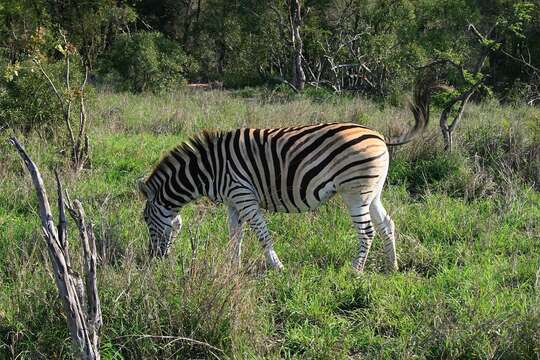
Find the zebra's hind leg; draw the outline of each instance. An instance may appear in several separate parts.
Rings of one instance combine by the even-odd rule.
[[[242,221],[246,221],[256,233],[256,235],[260,242],[265,255],[267,264],[281,271],[284,267],[273,248],[273,242],[265,220],[257,202],[253,201],[248,203],[242,203],[238,211],[240,220]]]
[[[382,205],[380,198],[380,193],[372,201],[369,209],[376,228],[383,238],[383,243],[386,262],[386,266],[389,271],[397,271],[398,269],[395,239],[395,228],[394,223]]]
[[[359,252],[357,257],[353,261],[353,268],[359,272],[363,272],[374,234],[374,230],[371,221],[369,207],[370,203],[357,194],[344,194],[343,197],[347,205],[352,222],[357,232],[359,241]]]
[[[242,227],[243,229],[243,223],[241,220],[238,212],[234,206],[229,205],[228,210],[228,217],[229,235],[233,248],[233,255],[232,253],[234,263],[240,268],[241,262],[241,245],[243,234]]]

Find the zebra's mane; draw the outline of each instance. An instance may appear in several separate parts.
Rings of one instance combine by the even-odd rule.
[[[154,175],[165,167],[166,160],[175,155],[181,155],[195,154],[199,152],[198,148],[205,148],[222,134],[220,131],[206,130],[198,134],[194,135],[171,150],[166,153],[161,159],[152,171],[151,175],[146,178],[145,183],[148,184],[150,180],[154,177]]]

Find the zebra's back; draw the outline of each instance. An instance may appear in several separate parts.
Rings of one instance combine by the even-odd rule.
[[[222,134],[223,140],[221,149],[226,153],[227,166],[234,182],[240,187],[245,187],[256,194],[261,207],[271,211],[288,212],[299,212],[314,209],[337,192],[344,193],[353,191],[368,197],[384,182],[388,166],[388,153],[383,136],[373,130],[351,123],[338,123],[336,124],[323,124],[291,128],[262,129],[244,128]]]

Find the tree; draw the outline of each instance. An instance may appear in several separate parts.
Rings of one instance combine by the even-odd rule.
[[[303,53],[303,44],[300,32],[300,26],[302,25],[301,8],[301,4],[300,0],[288,0],[289,17],[291,33],[292,51],[292,83],[298,92],[304,89],[306,78],[302,65]]]
[[[57,50],[63,55],[65,67],[64,88],[66,92],[60,92],[54,82],[43,66],[42,61],[38,54],[32,60],[42,74],[60,104],[63,118],[68,135],[68,142],[70,147],[71,163],[76,173],[89,164],[90,157],[89,140],[87,133],[87,115],[85,101],[85,89],[87,84],[89,72],[89,67],[83,62],[83,66],[85,70],[85,75],[80,85],[74,87],[72,83],[71,58],[76,55],[76,48],[67,39],[64,33],[61,32],[62,43],[57,45]],[[74,103],[78,111],[77,117],[79,121],[73,121],[73,111]],[[76,123],[75,127],[72,123]]]
[[[136,14],[131,7],[127,6],[116,0],[40,0],[45,3],[54,27],[62,29],[69,38],[72,43],[78,48],[80,54],[91,71],[92,70],[98,57],[107,49],[111,42],[119,33],[130,33],[129,27],[136,19]]]
[[[452,91],[449,99],[445,102],[440,117],[439,124],[443,137],[445,151],[452,151],[453,141],[453,132],[461,120],[465,109],[471,97],[474,93],[485,81],[488,77],[480,72],[480,71],[487,56],[487,54],[482,54],[479,60],[480,66],[472,72],[470,72],[464,69],[463,65],[457,64],[450,61],[445,61],[459,71],[461,78],[465,85],[461,89]],[[450,123],[448,121],[454,107],[458,102],[459,104],[457,112]]]

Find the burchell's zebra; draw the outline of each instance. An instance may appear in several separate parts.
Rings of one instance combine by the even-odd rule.
[[[234,255],[239,261],[241,244],[242,225],[247,222],[255,232],[262,245],[268,264],[277,268],[283,267],[273,248],[272,240],[261,209],[282,212],[299,212],[312,210],[338,192],[342,195],[359,238],[359,253],[353,263],[354,268],[362,272],[370,248],[375,229],[383,236],[387,268],[397,270],[394,231],[394,224],[381,203],[381,193],[387,173],[389,162],[387,146],[406,143],[423,130],[428,120],[429,90],[419,87],[415,93],[414,103],[410,106],[415,118],[415,125],[410,131],[399,138],[387,141],[377,132],[353,123],[337,123],[285,128],[265,129],[244,128],[225,132],[205,132],[180,145],[165,156],[146,180],[138,184],[147,201],[143,214],[150,232],[150,252],[152,256],[162,256],[168,253],[171,244],[181,226],[181,219],[178,214],[180,207],[204,195],[217,203],[225,203],[228,207],[230,236],[234,246]]]

